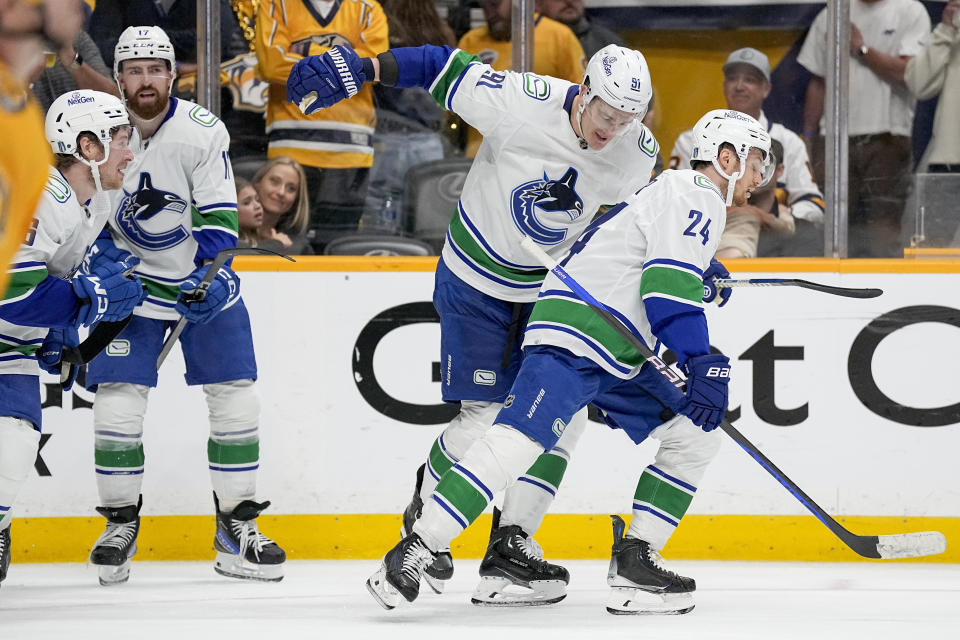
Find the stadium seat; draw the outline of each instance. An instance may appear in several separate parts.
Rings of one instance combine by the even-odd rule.
[[[251,181],[256,172],[267,160],[267,156],[241,156],[231,160],[234,174],[235,177],[243,177]]]
[[[435,255],[433,248],[428,244],[415,239],[391,235],[357,233],[336,238],[326,245],[324,255],[401,256],[424,256]]]
[[[456,210],[465,179],[472,162],[472,158],[452,158],[425,163],[410,168],[405,177],[403,207],[407,230],[415,237],[431,245],[436,254],[440,253],[450,220]]]

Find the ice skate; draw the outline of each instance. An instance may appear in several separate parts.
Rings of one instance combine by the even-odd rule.
[[[107,519],[106,531],[96,540],[88,561],[99,568],[99,583],[104,587],[123,583],[129,580],[131,559],[137,552],[137,538],[140,522],[139,512],[142,506],[142,495],[136,504],[122,507],[96,507],[96,511]]]
[[[440,550],[436,555],[436,559],[424,572],[424,581],[435,593],[439,594],[443,592],[446,582],[452,578],[454,570],[450,549]],[[425,463],[418,468],[414,493],[410,503],[403,512],[403,525],[401,531],[401,538],[409,536],[413,531],[413,525],[422,513],[423,503],[420,494],[425,468]]]
[[[10,528],[9,526],[0,531],[0,583],[6,578],[11,560],[11,552],[10,548],[11,544]]]
[[[368,590],[381,606],[388,610],[395,608],[404,600],[412,602],[418,597],[421,577],[428,566],[436,560],[436,554],[429,549],[417,534],[412,534],[406,537],[386,554],[378,571],[367,580],[366,585]]]
[[[623,537],[625,523],[619,516],[610,516],[613,520],[614,541],[607,579],[608,584],[612,589],[607,604],[607,612],[618,615],[631,615],[650,614],[673,615],[689,613],[694,607],[693,593],[696,587],[694,579],[682,576],[665,569],[661,555],[645,541]]]
[[[546,562],[543,558],[543,552],[539,545],[517,525],[499,527],[500,511],[495,509],[489,545],[479,568],[481,579],[471,599],[471,603],[482,606],[538,606],[556,603],[565,598],[569,575],[564,567]]]
[[[217,573],[232,578],[274,582],[282,580],[284,573],[285,552],[271,539],[259,532],[255,520],[270,504],[269,500],[261,504],[250,500],[241,501],[230,513],[221,512],[217,494],[213,494],[217,512],[217,529],[213,546],[217,552],[214,568]]]

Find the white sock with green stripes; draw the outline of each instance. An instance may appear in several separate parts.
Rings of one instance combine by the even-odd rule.
[[[428,501],[442,475],[461,459],[471,445],[487,432],[502,407],[501,403],[473,401],[462,401],[460,411],[433,443],[427,461],[423,480],[419,495],[424,502]]]
[[[633,502],[633,517],[626,536],[647,541],[657,550],[662,549],[687,510],[709,463],[719,451],[720,439],[718,430],[707,433],[682,416],[678,416],[653,431],[650,436],[661,441],[654,463],[644,470],[638,482]]]
[[[504,489],[537,459],[544,449],[541,445],[512,427],[496,424],[467,451],[463,458],[442,477],[430,499],[425,502],[422,516],[412,528],[432,550],[446,549],[452,540],[480,515],[492,499],[495,493]]]
[[[137,504],[141,491],[145,458],[142,443],[143,422],[150,390],[148,386],[125,383],[100,383],[97,390],[93,410],[94,417],[95,473],[101,507],[121,507]]]
[[[40,434],[31,422],[17,417],[4,416],[0,418],[0,531],[10,525],[10,516],[16,497],[29,475],[37,456]]]
[[[210,435],[207,448],[211,482],[223,512],[231,512],[242,500],[253,500],[256,496],[256,483],[259,464],[259,436],[258,429],[260,405],[253,380],[238,380],[222,383],[204,385],[203,389],[207,400],[210,422]]]

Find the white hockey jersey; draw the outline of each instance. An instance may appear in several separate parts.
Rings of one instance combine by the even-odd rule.
[[[563,269],[655,351],[659,345],[650,328],[661,319],[684,314],[703,314],[703,291],[702,276],[716,250],[726,219],[725,198],[718,188],[701,173],[690,170],[668,170],[590,227],[572,248]],[[546,278],[527,325],[523,345],[555,345],[592,360],[612,374],[625,379],[635,376],[644,360],[637,351],[579,299],[551,272]],[[671,350],[686,351],[683,344],[666,344]]]
[[[515,302],[534,301],[546,271],[534,263],[518,244],[524,235],[529,236],[554,257],[562,256],[602,206],[616,205],[649,181],[660,147],[652,134],[639,121],[601,150],[581,149],[570,124],[570,108],[580,85],[549,77],[495,70],[475,57],[459,50],[453,51],[429,89],[440,104],[455,112],[483,135],[483,141],[466,179],[457,210],[452,219],[442,254],[443,261],[457,276],[480,291],[500,299]]]
[[[782,160],[785,166],[784,173],[777,186],[786,191],[792,216],[822,225],[825,205],[822,193],[814,180],[805,144],[799,136],[779,123],[770,123],[762,112],[759,121],[768,131],[773,139],[780,141],[783,147],[785,156]],[[680,134],[671,153],[670,169],[689,169],[693,143],[693,134],[691,129]]]
[[[138,256],[142,261],[135,271],[148,290],[148,297],[135,311],[136,315],[165,319],[176,319],[180,317],[173,309],[179,293],[178,285],[205,260],[212,259],[219,250],[236,246],[238,225],[234,177],[228,153],[229,135],[223,123],[206,109],[192,102],[171,98],[170,110],[156,132],[148,140],[142,140],[135,128],[129,144],[136,158],[126,167],[123,191],[117,193],[109,226],[111,237],[117,246]]]
[[[10,309],[44,304],[42,283],[50,276],[69,283],[83,262],[89,246],[100,233],[109,216],[110,210],[95,213],[79,202],[66,179],[57,169],[52,167],[28,235],[13,259],[10,284],[0,304]],[[23,326],[15,323],[16,314],[5,314],[9,321],[0,319],[0,374],[40,375],[36,354],[48,331],[46,327]],[[69,322],[68,318],[58,318],[61,324]]]

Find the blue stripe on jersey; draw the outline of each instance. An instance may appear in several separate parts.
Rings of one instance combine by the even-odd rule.
[[[477,240],[483,247],[489,255],[502,265],[517,269],[536,271],[541,271],[545,268],[541,265],[536,265],[532,266],[513,263],[503,258],[495,252],[466,214],[461,202],[458,203],[461,219],[469,229]]]
[[[14,354],[6,356],[0,356],[0,361],[26,360],[37,360],[36,355],[25,355],[17,353],[18,354]]]
[[[572,105],[575,98],[579,93],[581,85],[574,84],[568,89],[567,94],[564,100],[563,109],[569,114],[571,114]]]
[[[636,337],[646,344],[646,342],[640,332],[627,316],[615,309],[604,304],[602,308],[609,312],[622,322]],[[584,302],[571,291],[561,290],[547,290],[539,293],[538,298],[551,297],[563,297],[580,302]]]
[[[472,66],[480,63],[476,62],[473,62],[468,65],[454,83],[452,87],[448,92],[446,103],[446,109],[453,112],[452,104],[452,100],[462,81]]]
[[[657,258],[644,263],[643,270],[651,266],[662,265],[675,266],[695,273],[702,278],[704,272],[698,267],[690,263],[664,258]]]
[[[649,465],[647,469],[663,478],[688,490],[691,492],[696,492],[698,488],[664,472],[653,465]]]
[[[488,501],[493,501],[493,495],[490,489],[473,473],[461,465],[457,464],[453,468],[466,477],[487,496]]]
[[[550,487],[527,476],[519,477],[517,481],[528,483],[537,487],[550,494],[551,496],[555,496],[556,492]]]
[[[27,261],[29,262],[16,263],[11,265],[10,270],[17,269],[36,267],[45,267],[47,263],[40,261]]]
[[[466,529],[469,523],[465,522],[446,502],[435,493],[431,497],[463,528]]]
[[[665,521],[675,527],[679,524],[677,521],[654,509],[646,505],[635,502],[633,504],[633,509],[637,511],[643,511],[648,512],[657,517]]]
[[[29,340],[24,340],[16,337],[3,334],[0,334],[0,341],[17,344],[24,345],[37,344],[41,344],[44,339],[40,338]]]
[[[516,289],[539,289],[542,283],[524,284],[519,284],[499,278],[482,269],[471,261],[456,245],[453,240],[448,230],[447,235],[447,244],[461,260],[465,264],[482,276],[498,284]]]
[[[210,210],[215,209],[237,209],[237,202],[224,202],[222,203],[216,203],[199,207],[196,209],[201,212]]]
[[[566,333],[579,339],[592,349],[608,364],[614,369],[624,374],[631,374],[632,368],[625,367],[612,358],[599,346],[583,334],[570,328],[560,325],[553,325],[547,324],[533,323],[526,326],[526,332],[536,329],[552,330]]]

